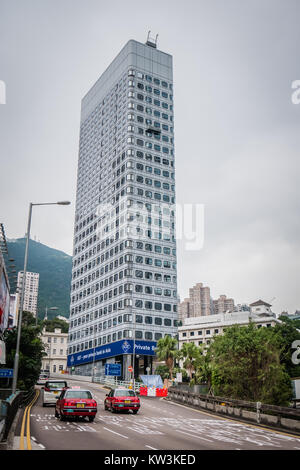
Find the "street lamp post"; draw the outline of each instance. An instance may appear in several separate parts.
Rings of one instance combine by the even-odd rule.
[[[44,319],[44,321],[48,319],[47,314],[48,316],[48,310],[54,311],[58,310],[58,307],[51,307],[48,309],[47,305],[46,307]]]
[[[24,264],[22,284],[21,291],[21,298],[19,308],[19,310],[17,336],[16,351],[14,361],[13,381],[12,386],[12,393],[16,393],[16,388],[18,375],[20,343],[21,333],[22,316],[23,310],[24,300],[26,279],[28,252],[30,236],[32,209],[33,206],[52,205],[68,205],[71,203],[68,201],[61,201],[53,203],[29,203],[29,210],[27,228],[26,244],[25,249]]]

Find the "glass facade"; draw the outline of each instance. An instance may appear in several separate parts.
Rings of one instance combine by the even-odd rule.
[[[177,336],[177,279],[175,225],[175,183],[172,57],[150,46],[130,40],[85,97],[82,102],[74,239],[68,355],[75,354],[123,340],[138,340],[155,342],[166,334]]]

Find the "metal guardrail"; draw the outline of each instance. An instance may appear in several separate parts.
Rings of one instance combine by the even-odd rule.
[[[134,388],[135,392],[139,393],[140,386],[143,385],[139,382],[135,381],[134,385],[132,381],[124,381],[120,380],[115,377],[109,377],[106,376],[102,377],[96,377],[94,378],[94,382],[109,386],[110,387],[115,387],[113,388],[120,386],[128,388]]]

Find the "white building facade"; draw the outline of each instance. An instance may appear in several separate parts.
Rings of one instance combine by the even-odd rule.
[[[255,324],[257,328],[266,327],[272,327],[276,325],[276,323],[280,323],[275,314],[270,310],[267,311],[253,312],[246,311],[217,314],[204,317],[187,318],[184,322],[184,325],[178,328],[179,340],[179,348],[181,348],[183,343],[192,342],[197,346],[208,345],[212,342],[214,336],[219,335],[224,333],[225,329],[234,325],[247,326],[251,321]]]
[[[68,342],[68,366],[80,375],[103,374],[105,362],[120,362],[123,378],[131,378],[128,367],[133,366],[135,375],[151,367],[157,340],[167,334],[173,336],[177,335],[177,277],[174,205],[175,201],[174,127],[173,122],[173,81],[172,56],[158,50],[155,43],[149,42],[145,44],[130,40],[82,100],[74,240],[69,337]]]
[[[67,345],[68,333],[62,333],[60,328],[56,328],[53,332],[49,332],[43,329],[41,338],[44,345],[46,356],[42,360],[42,365],[41,369],[49,371],[51,373],[58,373],[67,370]]]

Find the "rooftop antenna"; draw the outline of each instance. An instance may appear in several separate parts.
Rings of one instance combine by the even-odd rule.
[[[148,34],[146,44],[151,47],[156,48],[157,48],[157,44],[158,34],[156,35],[155,39],[151,38],[150,35],[151,31],[148,31]]]

